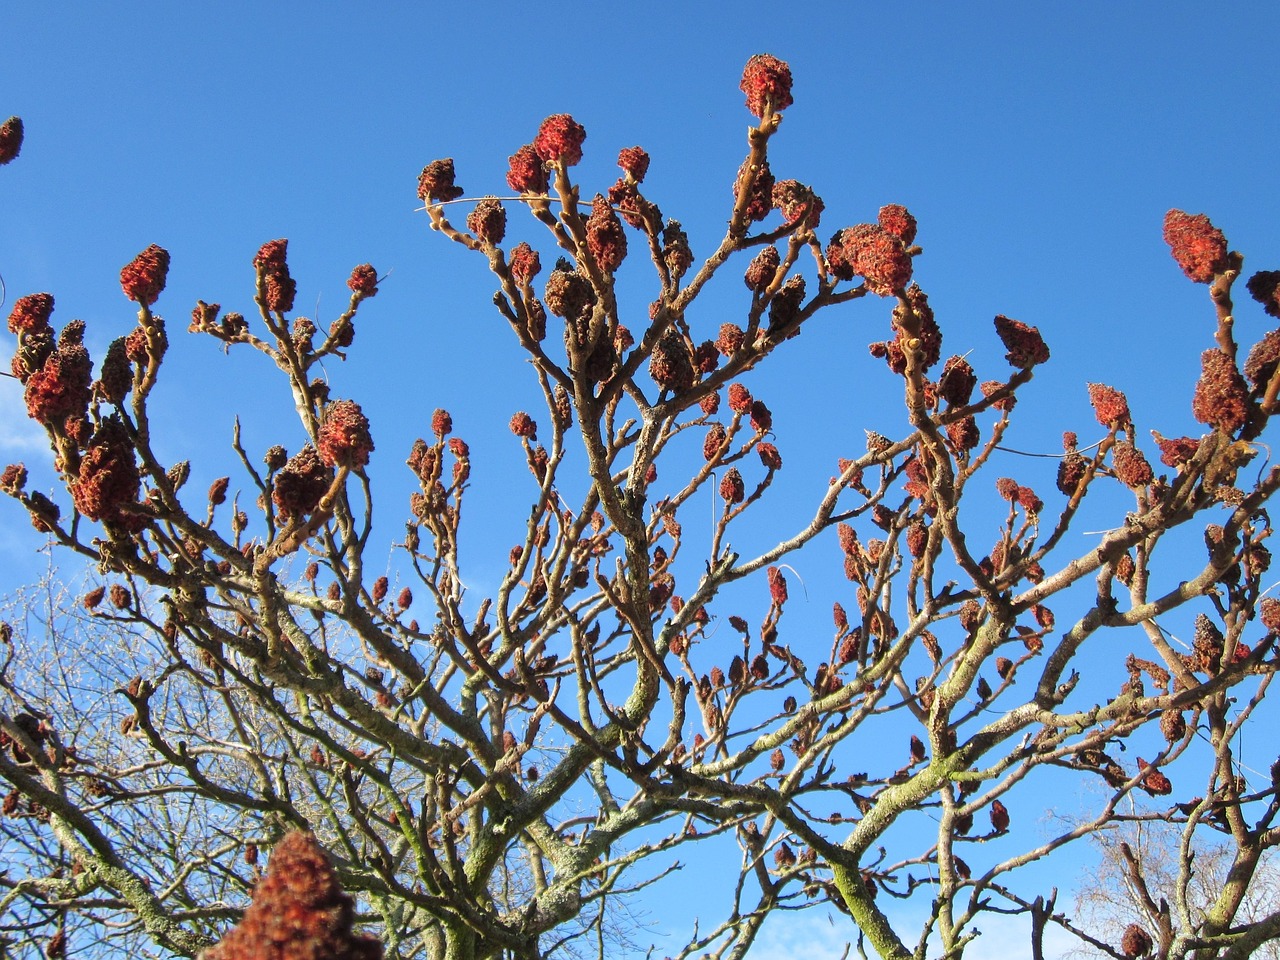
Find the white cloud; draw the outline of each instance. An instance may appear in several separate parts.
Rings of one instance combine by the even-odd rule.
[[[857,931],[849,917],[833,909],[822,913],[811,911],[800,914],[776,914],[769,919],[749,954],[750,960],[839,960],[844,954],[846,944],[856,941]],[[1010,958],[1031,956],[1028,917],[984,914],[976,925],[982,933],[965,951],[965,960],[1006,960]],[[1081,942],[1061,929],[1051,925],[1046,931],[1044,945],[1045,960],[1062,960],[1080,956]],[[900,930],[918,933],[922,926],[923,917],[911,919],[902,916]],[[856,947],[847,954],[850,958],[858,956]],[[913,949],[916,944],[913,938],[906,944]]]
[[[48,449],[48,441],[43,431],[25,415],[22,385],[14,377],[0,376],[0,417],[0,456],[28,453]]]
[[[976,925],[983,935],[974,941],[965,954],[966,960],[1005,960],[1012,957],[1030,957],[1030,920],[1024,916],[1011,916],[996,914],[985,914]],[[1055,925],[1050,925],[1045,932],[1043,951],[1046,960],[1062,960],[1070,956],[1077,956],[1084,943]]]
[[[776,913],[766,921],[760,934],[749,952],[750,960],[838,960],[844,953],[845,945],[856,940],[857,931],[849,917],[833,909],[821,912],[809,911],[802,914],[788,914]],[[851,951],[849,956],[857,956],[856,951]]]

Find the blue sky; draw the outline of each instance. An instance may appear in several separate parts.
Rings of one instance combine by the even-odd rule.
[[[189,459],[201,485],[234,469],[229,450],[232,411],[243,415],[249,450],[301,443],[285,389],[256,355],[223,356],[212,342],[183,332],[196,298],[252,313],[252,255],[265,240],[288,236],[299,311],[328,322],[345,306],[349,269],[367,260],[390,277],[361,313],[350,361],[327,365],[336,395],[357,398],[375,425],[374,479],[394,498],[409,492],[403,458],[436,407],[446,407],[477,455],[474,503],[485,504],[496,532],[525,508],[505,493],[509,469],[522,469],[504,425],[512,413],[538,404],[535,385],[492,307],[484,261],[430,232],[414,192],[423,163],[452,155],[467,195],[505,192],[506,160],[550,113],[569,112],[589,131],[578,177],[587,196],[615,180],[617,149],[640,143],[653,157],[646,193],[684,224],[699,259],[720,239],[749,120],[738,85],[744,60],[766,50],[791,63],[795,102],[770,150],[774,174],[809,182],[827,203],[822,231],[873,219],[883,203],[904,203],[920,221],[916,277],[929,293],[950,352],[965,353],[987,377],[1005,370],[990,318],[1000,312],[1040,327],[1054,355],[1023,396],[1009,446],[1054,454],[1062,429],[1090,429],[1085,380],[1102,380],[1127,391],[1139,428],[1191,433],[1190,394],[1214,322],[1204,290],[1184,280],[1161,240],[1161,219],[1170,206],[1209,214],[1253,270],[1280,268],[1276,40],[1280,14],[1272,4],[953,3],[672,4],[439,5],[223,4],[8,4],[0,12],[0,117],[22,115],[28,131],[20,160],[0,170],[0,271],[12,299],[46,289],[57,297],[56,325],[83,316],[94,356],[134,324],[118,270],[150,242],[167,247],[174,261],[157,310],[170,318],[171,347],[154,407],[162,455]],[[786,467],[778,482],[788,496],[813,499],[843,451],[861,448],[863,428],[900,429],[897,384],[865,346],[889,335],[889,305],[872,298],[830,313],[750,382],[773,410]],[[17,585],[44,568],[39,538],[14,508],[0,518],[0,585]],[[0,461],[24,459],[41,485],[39,435],[24,424],[18,391],[0,382]],[[1241,342],[1252,343],[1270,326],[1247,299],[1238,310]],[[475,557],[478,584],[505,566],[505,551]],[[744,290],[723,282],[711,306],[741,310]],[[642,266],[633,273],[635,330],[647,303]],[[1052,468],[1018,464],[1019,475],[1052,490]],[[534,223],[511,209],[508,236],[535,238]],[[815,588],[830,571],[802,570],[822,612],[830,600]],[[712,312],[700,321],[709,336],[725,318]]]
[[[440,242],[415,210],[415,174],[428,159],[455,156],[461,184],[473,195],[504,190],[505,158],[552,112],[572,112],[587,128],[586,158],[578,171],[588,194],[613,182],[617,148],[640,143],[654,156],[648,187],[665,212],[685,222],[697,256],[716,242],[748,119],[737,84],[745,57],[767,49],[792,63],[796,101],[773,148],[774,172],[811,183],[828,204],[824,229],[870,219],[884,202],[906,203],[921,222],[919,278],[930,293],[953,350],[995,351],[988,320],[999,311],[1042,327],[1055,354],[1038,399],[1083,411],[1082,375],[1124,385],[1161,368],[1193,377],[1197,352],[1167,350],[1204,319],[1203,296],[1179,277],[1159,238],[1161,217],[1170,206],[1210,214],[1254,268],[1277,265],[1277,192],[1266,188],[1274,165],[1276,78],[1265,4],[1211,14],[1200,5],[1072,5],[1064,15],[1028,4],[808,5],[784,16],[768,5],[678,7],[656,3],[626,17],[601,17],[593,5],[561,5],[538,16],[504,5],[422,12],[407,3],[364,14],[330,4],[264,8],[230,3],[194,10],[172,4],[5,10],[0,25],[9,43],[0,74],[5,113],[22,113],[29,131],[21,162],[5,169],[0,262],[12,296],[46,288],[58,297],[58,320],[83,316],[102,343],[128,329],[133,317],[116,284],[119,268],[150,242],[174,255],[168,290],[159,308],[179,323],[197,298],[244,307],[250,294],[249,258],[263,240],[287,235],[302,308],[330,318],[342,303],[349,267],[366,260],[393,274],[361,328],[360,348],[341,374],[355,396],[363,383],[392,384],[459,412],[462,431],[513,411],[509,394],[476,387],[520,368],[484,336],[497,330],[481,260]],[[826,323],[827,349],[789,351],[787,376],[815,370],[800,399],[817,403],[831,375],[882,377],[861,353],[864,342],[885,336],[888,311],[865,302]],[[211,344],[184,341],[169,361],[215,396],[229,378],[240,396],[262,389],[239,364],[211,356]],[[405,395],[388,389],[374,414],[403,409]],[[1140,413],[1167,405],[1134,391]]]

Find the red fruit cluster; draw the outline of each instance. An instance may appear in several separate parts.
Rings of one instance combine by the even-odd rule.
[[[772,417],[771,412],[763,402],[757,399],[752,402],[749,421],[752,428],[759,432],[766,432],[772,429]]]
[[[350,400],[338,400],[327,407],[318,437],[318,445],[321,462],[328,466],[362,467],[368,464],[370,454],[374,448],[368,420],[357,403]]]
[[[727,432],[721,423],[712,423],[704,439],[703,450],[704,459],[709,462],[715,459],[719,454],[726,438]]]
[[[92,387],[95,393],[119,407],[132,387],[133,379],[133,369],[127,356],[126,339],[122,337],[114,340],[109,346],[101,367],[99,378]]]
[[[1133,958],[1143,957],[1150,953],[1154,945],[1152,938],[1143,927],[1137,924],[1128,924],[1121,938],[1121,950],[1126,957]]]
[[[917,231],[917,221],[907,208],[898,204],[889,204],[880,208],[878,219],[879,226],[887,232],[899,238],[903,244],[909,247],[913,244]]]
[[[26,383],[30,376],[42,366],[55,349],[54,333],[46,320],[42,325],[27,331],[20,331],[18,339],[18,348],[11,359],[10,369],[13,376],[21,382]]]
[[[730,468],[726,473],[720,484],[719,491],[722,498],[729,504],[739,504],[745,499],[745,487],[740,472],[735,468]]]
[[[192,311],[192,319],[188,329],[190,333],[218,330],[218,317],[220,310],[220,304],[216,303],[209,304],[202,300],[198,300]]]
[[[763,466],[770,470],[776,470],[781,468],[782,464],[782,460],[779,452],[776,446],[770,443],[762,442],[757,444],[756,451],[760,459]]]
[[[975,419],[971,415],[949,423],[946,429],[948,438],[956,450],[963,451],[971,450],[977,447],[981,440],[981,436]]]
[[[406,462],[418,477],[425,487],[429,487],[438,480],[440,474],[441,460],[440,453],[437,447],[427,445],[420,437],[413,444],[410,455]]]
[[[993,829],[998,833],[1003,833],[1008,830],[1010,822],[1010,816],[1006,807],[1000,800],[994,800],[989,810],[989,816]]]
[[[769,328],[771,332],[791,327],[799,318],[801,305],[805,296],[806,288],[804,277],[798,274],[789,278],[776,293],[770,303],[769,316]],[[799,333],[798,329],[791,329],[787,334],[788,338]]]
[[[536,440],[537,425],[528,413],[521,411],[513,415],[509,423],[509,428],[516,436],[527,439]]]
[[[317,331],[316,325],[307,317],[299,317],[294,320],[291,330],[291,339],[300,352],[306,352],[311,350],[314,337]],[[340,341],[347,338],[340,334],[338,338]]]
[[[690,351],[683,337],[676,333],[670,332],[661,338],[655,346],[649,364],[649,374],[660,387],[676,392],[686,390],[694,383],[696,376]]]
[[[596,193],[592,203],[592,211],[585,224],[588,249],[600,269],[608,274],[616,271],[627,254],[627,241],[621,222],[603,195]]]
[[[268,309],[277,312],[284,313],[292,310],[296,293],[296,285],[286,269],[274,271],[265,277],[265,297]]]
[[[1024,486],[1020,486],[1018,490],[1017,501],[1029,514],[1039,514],[1043,508],[1043,501],[1037,496],[1032,488]]]
[[[478,202],[467,218],[467,228],[485,244],[499,244],[505,236],[506,213],[500,201],[493,197],[486,197]]]
[[[1246,284],[1248,290],[1252,297],[1263,306],[1265,312],[1272,316],[1280,317],[1280,271],[1262,271],[1253,275]]]
[[[663,239],[662,256],[668,270],[675,279],[683,277],[693,263],[693,255],[688,242],[688,237],[680,222],[669,218],[663,230]]]
[[[0,165],[7,164],[18,156],[23,141],[24,131],[22,120],[16,116],[10,116],[0,127]]]
[[[433,161],[424,167],[420,175],[418,185],[418,196],[424,203],[436,203],[454,200],[463,195],[463,190],[455,185],[455,169],[452,157]]]
[[[516,283],[523,286],[529,283],[540,271],[541,267],[539,254],[531,248],[529,244],[522,241],[511,250],[508,265],[511,274]]]
[[[254,269],[271,269],[286,266],[288,240],[284,237],[263,243],[253,260]]]
[[[557,384],[553,393],[553,404],[554,416],[561,428],[566,429],[572,425],[573,403],[568,392],[563,385]]]
[[[1133,577],[1138,571],[1138,567],[1128,553],[1124,553],[1116,560],[1114,577],[1126,586],[1133,586]]]
[[[1259,606],[1259,618],[1268,629],[1273,632],[1280,631],[1280,600],[1271,597],[1263,598]]]
[[[1258,341],[1250,351],[1244,366],[1244,373],[1255,387],[1262,388],[1269,383],[1280,363],[1280,329],[1266,332],[1262,340]]]
[[[531,471],[540,484],[545,480],[549,461],[549,455],[543,446],[538,446],[529,452],[528,457],[528,465]]]
[[[746,105],[750,112],[758,118],[764,118],[767,109],[773,111],[781,111],[794,103],[791,93],[793,79],[787,63],[769,54],[756,54],[747,61],[739,88],[746,94]]]
[[[1161,730],[1167,741],[1173,743],[1182,739],[1186,732],[1186,721],[1181,711],[1171,708],[1162,711],[1160,722]]]
[[[263,461],[269,470],[273,472],[278,471],[286,465],[288,458],[287,453],[284,447],[280,445],[273,445],[264,453]]]
[[[918,284],[913,283],[905,290],[907,304],[919,322],[920,328],[918,335],[921,342],[919,348],[922,354],[922,364],[926,369],[936,363],[940,357],[942,334],[935,319],[935,315],[928,301],[928,297]],[[896,315],[901,305],[894,310]]]
[[[892,371],[898,374],[904,373],[907,366],[905,347],[908,336],[907,332],[909,315],[914,315],[917,331],[913,337],[918,341],[919,360],[921,369],[926,371],[939,360],[942,341],[942,335],[927,297],[917,284],[912,283],[905,291],[906,306],[900,303],[893,310],[893,325],[896,331],[894,339],[870,344],[869,348],[873,356],[883,357]]]
[[[25,486],[27,475],[27,471],[24,464],[8,464],[0,474],[0,491],[11,496],[17,496]]]
[[[1018,498],[1019,484],[1011,478],[1003,477],[996,480],[996,487],[999,494],[1003,499],[1012,502]]]
[[[106,419],[89,442],[87,451],[81,460],[77,476],[69,486],[77,511],[92,520],[119,521],[124,519],[128,510],[136,503],[140,486],[140,476],[136,465],[132,444],[122,422],[115,416]]]
[[[452,419],[450,414],[444,409],[438,408],[433,413],[431,422],[432,432],[438,439],[442,439],[452,432]]]
[[[588,280],[562,260],[551,273],[548,279],[544,294],[545,303],[552,313],[569,321],[578,321],[595,305],[596,295]]]
[[[331,861],[312,835],[296,831],[285,836],[275,847],[264,876],[254,890],[252,901],[239,923],[219,943],[202,954],[205,960],[381,960],[384,950],[377,940],[353,932],[354,906],[352,898],[343,892]]]
[[[60,426],[69,418],[83,418],[91,396],[92,363],[82,341],[84,326],[83,321],[72,321],[63,331],[56,349],[50,351],[42,364],[25,379],[25,399],[29,417],[47,426]]]
[[[576,165],[582,158],[582,145],[586,137],[586,130],[568,114],[556,114],[545,119],[532,145],[537,156],[547,162],[560,162],[566,167]]]
[[[865,280],[868,290],[880,296],[890,296],[904,289],[911,279],[912,261],[902,240],[877,224],[860,224],[837,232],[828,246],[826,253],[829,268],[835,277],[847,280],[859,275]]]
[[[643,182],[650,163],[650,158],[646,151],[638,146],[623,149],[619,152],[618,166],[622,168],[630,179],[637,183]]]
[[[8,329],[10,333],[31,332],[48,327],[54,304],[54,297],[48,293],[38,293],[21,297],[16,300],[8,319]]]
[[[702,342],[694,351],[694,365],[698,373],[705,375],[715,371],[719,363],[719,355],[714,341],[707,340]]]
[[[775,180],[767,160],[761,163],[752,181],[745,211],[746,218],[751,221],[759,221],[767,217],[772,207],[772,191]],[[734,183],[734,193],[735,205],[738,200],[740,186],[748,172],[748,166],[751,162],[749,157],[743,164]]]
[[[1180,210],[1172,209],[1166,214],[1163,230],[1164,241],[1170,246],[1172,255],[1187,277],[1198,283],[1211,283],[1215,275],[1226,269],[1228,251],[1226,237],[1210,221],[1205,215],[1190,215]]]
[[[1021,369],[1028,369],[1036,365],[1044,363],[1049,359],[1049,350],[1037,328],[998,314],[994,321],[997,333],[1007,350],[1006,358],[1012,366]]]
[[[1088,390],[1091,404],[1100,423],[1109,428],[1123,425],[1132,419],[1125,395],[1120,391],[1101,383],[1088,383]]]
[[[720,328],[715,344],[717,351],[725,357],[731,357],[742,345],[745,339],[745,333],[742,328],[732,323],[723,323]]]
[[[165,286],[170,260],[168,252],[157,245],[151,244],[122,269],[120,277],[123,290],[129,300],[148,306],[154,303]]]
[[[1169,778],[1157,768],[1146,764],[1142,759],[1138,758],[1139,767],[1145,772],[1138,785],[1149,794],[1155,796],[1168,796],[1172,791],[1172,786]]]
[[[1190,437],[1164,438],[1157,434],[1155,438],[1161,452],[1160,462],[1167,466],[1175,468],[1180,466],[1191,460],[1197,451],[1199,444],[1198,440]]]
[[[34,491],[29,495],[28,502],[32,525],[36,530],[42,533],[50,533],[60,516],[60,508],[40,491]]]
[[[509,157],[509,167],[506,177],[508,185],[517,192],[526,193],[546,194],[549,186],[549,178],[543,162],[535,150],[533,144],[526,144],[518,149],[516,153]]]
[[[285,463],[276,476],[271,498],[283,520],[303,517],[315,510],[328,488],[331,477],[314,448],[308,444]]]
[[[348,287],[356,294],[363,298],[374,297],[378,292],[378,280],[377,273],[371,264],[365,263],[354,268],[350,277],[347,282]]]
[[[825,206],[821,198],[816,195],[811,188],[793,179],[775,182],[771,193],[772,205],[779,210],[787,224],[800,223],[812,229],[816,229]]]
[[[263,281],[265,300],[268,309],[274,312],[284,313],[292,310],[296,291],[296,282],[291,278],[286,260],[288,239],[281,238],[268,242],[262,246],[254,258],[253,264]]]
[[[788,597],[787,583],[779,568],[771,565],[767,570],[767,576],[772,602],[781,606],[787,601]]]
[[[1016,395],[1011,393],[992,403],[992,408],[1004,412],[1011,411],[1016,404]],[[990,397],[1005,386],[1000,380],[982,381],[979,386],[984,398]]]
[[[862,469],[855,470],[850,474],[846,474],[856,461],[851,460],[844,458],[838,458],[837,463],[838,472],[841,477],[848,477],[844,480],[848,489],[856,489],[862,480]],[[832,483],[836,482],[833,478]]]
[[[608,188],[607,195],[609,202],[613,205],[625,222],[635,228],[655,232],[661,224],[661,213],[656,205],[648,201],[640,195],[636,182],[621,176],[615,183]]]
[[[1145,457],[1135,446],[1127,442],[1116,443],[1112,453],[1112,469],[1118,479],[1133,490],[1143,488],[1153,480],[1154,476],[1152,469]]]
[[[917,558],[922,557],[927,546],[929,533],[928,528],[922,521],[916,520],[911,523],[906,532],[906,542],[911,556]]]
[[[1194,622],[1193,643],[1194,654],[1190,662],[1192,669],[1208,673],[1216,673],[1220,665],[1225,645],[1225,639],[1220,629],[1204,614],[1198,614]]]
[[[959,407],[968,404],[977,383],[975,372],[967,360],[959,356],[952,356],[945,363],[938,384],[938,395],[953,407]]]
[[[1192,403],[1193,414],[1198,421],[1217,428],[1228,433],[1233,433],[1243,427],[1248,415],[1248,387],[1231,358],[1220,349],[1214,348],[1202,352],[1202,373],[1196,385]]]
[[[757,293],[763,293],[774,280],[780,263],[780,255],[777,249],[771,245],[763,249],[750,263],[745,273],[744,278],[747,287]]]

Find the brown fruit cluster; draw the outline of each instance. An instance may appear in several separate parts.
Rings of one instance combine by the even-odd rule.
[[[354,906],[352,898],[343,892],[332,862],[311,834],[296,831],[285,836],[274,848],[265,875],[254,890],[252,901],[241,920],[219,943],[202,954],[202,960],[382,960],[383,948],[374,938],[353,932]]]

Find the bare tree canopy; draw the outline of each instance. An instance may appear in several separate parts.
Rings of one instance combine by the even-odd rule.
[[[369,263],[351,271],[347,308],[325,328],[297,313],[286,239],[269,240],[253,255],[250,315],[199,300],[180,346],[159,314],[171,253],[152,244],[119,274],[138,323],[93,363],[78,319],[55,331],[51,293],[17,296],[7,319],[28,416],[45,430],[61,485],[52,496],[31,487],[22,463],[4,468],[0,488],[59,551],[94,571],[84,592],[35,587],[0,636],[0,947],[57,957],[94,945],[94,956],[353,957],[454,960],[614,957],[650,946],[631,906],[685,862],[714,877],[716,910],[666,953],[741,960],[772,914],[827,904],[840,911],[852,949],[885,958],[962,957],[990,913],[1022,916],[1037,958],[1051,926],[1112,957],[1246,958],[1280,933],[1267,856],[1280,838],[1276,776],[1242,767],[1237,738],[1263,704],[1276,668],[1280,603],[1266,595],[1270,500],[1280,480],[1263,451],[1280,389],[1280,329],[1242,344],[1234,317],[1244,259],[1207,217],[1170,210],[1162,228],[1177,268],[1206,292],[1200,378],[1185,390],[1201,434],[1164,436],[1136,420],[1121,389],[1088,383],[1095,419],[1062,437],[1054,488],[996,474],[992,461],[1051,347],[1034,325],[1001,315],[988,335],[1008,364],[984,371],[942,348],[946,323],[930,306],[915,216],[890,202],[873,223],[848,224],[805,182],[774,177],[769,149],[793,100],[789,65],[765,53],[748,60],[740,82],[752,120],[739,170],[706,186],[724,191],[726,232],[700,249],[644,186],[650,158],[640,146],[621,150],[617,182],[584,189],[574,178],[588,133],[575,117],[556,113],[510,158],[506,182],[465,193],[450,158],[428,163],[417,185],[429,227],[454,244],[440,258],[483,257],[505,335],[484,348],[521,353],[544,405],[510,417],[511,459],[481,464],[423,385],[411,389],[422,436],[377,429],[328,360],[347,356],[385,278]],[[774,484],[789,449],[765,402],[771,358],[796,337],[827,338],[814,317],[854,312],[877,319],[867,367],[902,395],[902,429],[846,451],[808,503],[781,502]],[[288,385],[305,444],[250,450],[237,427],[220,479],[194,490],[191,463],[161,458],[151,409],[167,351],[217,349],[252,355]],[[1160,867],[1120,852],[1138,909],[1119,932],[1068,914],[1034,863],[1150,820],[1176,832],[1175,852]],[[507,496],[528,504],[492,589],[478,588],[463,515],[474,472],[510,473]],[[823,637],[787,618],[797,552],[830,557],[847,578]],[[1092,784],[1097,801],[1085,817],[1043,829],[1024,799],[1066,784]],[[407,503],[374,502],[374,440],[379,457],[404,457],[417,487]],[[1250,313],[1280,317],[1280,270],[1247,278]],[[18,158],[24,129],[17,117],[0,126],[0,163]],[[1211,884],[1196,856],[1212,849]],[[394,539],[393,574],[378,572]]]

